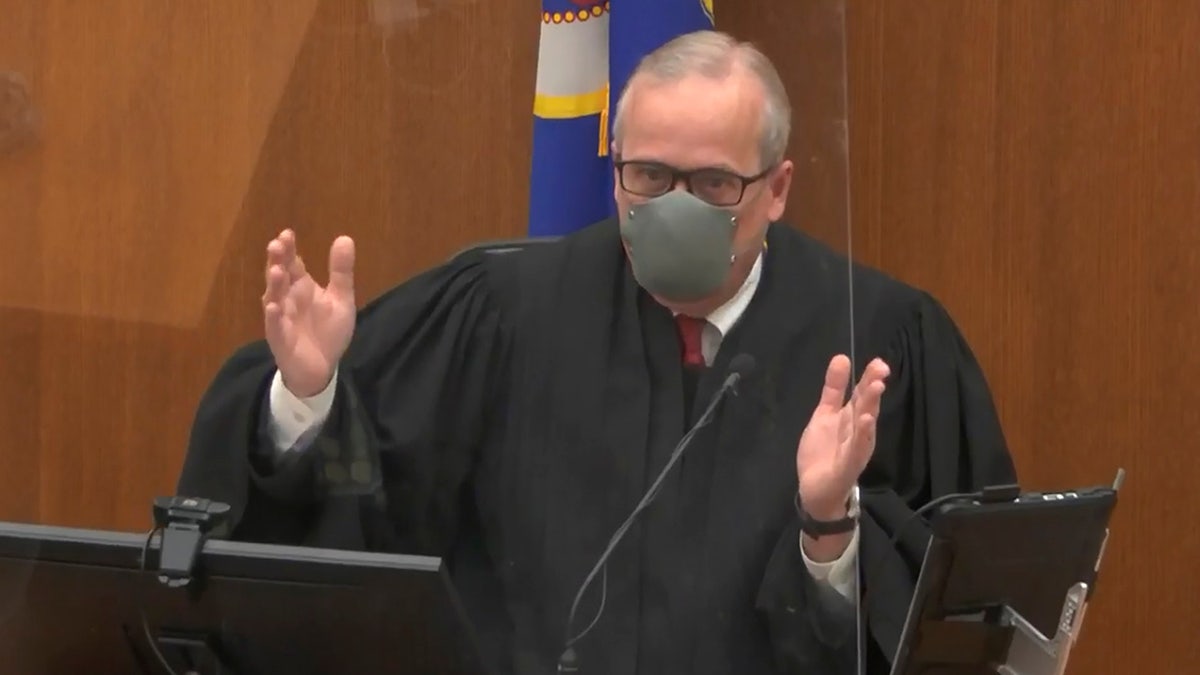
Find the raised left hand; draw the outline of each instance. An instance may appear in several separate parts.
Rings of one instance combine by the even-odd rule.
[[[832,359],[828,368],[820,400],[799,442],[796,459],[799,492],[803,506],[810,515],[819,520],[835,520],[845,517],[847,502],[851,491],[871,457],[875,448],[876,425],[889,368],[881,359],[875,359],[868,364],[848,403],[844,403],[845,392],[851,376],[849,359],[842,354]]]

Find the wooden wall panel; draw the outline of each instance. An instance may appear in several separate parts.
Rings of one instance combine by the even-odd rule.
[[[936,293],[958,320],[989,376],[1025,487],[1051,488],[1108,482],[1120,465],[1130,471],[1094,606],[1071,672],[1101,675],[1176,671],[1199,658],[1194,604],[1200,590],[1193,569],[1200,543],[1187,517],[1200,511],[1200,464],[1193,455],[1200,433],[1195,383],[1200,380],[1200,358],[1193,346],[1200,326],[1200,92],[1200,3],[1178,0],[907,0],[847,0],[855,256]],[[760,43],[779,62],[792,92],[804,105],[804,70],[796,44],[817,0],[746,4],[718,14],[723,27]],[[810,222],[802,193],[788,215],[820,236],[832,236],[830,225]],[[805,139],[797,139],[792,156],[802,157]]]
[[[361,247],[358,284],[364,300],[474,240],[519,235],[524,229],[538,13],[512,0],[484,3],[410,3],[391,0],[205,0],[200,2],[8,0],[0,27],[0,75],[20,80],[39,122],[31,142],[0,145],[0,423],[6,428],[0,481],[0,519],[135,529],[148,527],[151,497],[173,490],[196,401],[219,364],[237,344],[260,336],[265,243],[281,228],[294,226],[309,264],[323,277],[329,242],[340,232],[355,236]],[[11,106],[0,106],[0,135],[13,117]]]

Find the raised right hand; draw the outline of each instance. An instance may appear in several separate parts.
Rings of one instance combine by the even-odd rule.
[[[291,393],[301,398],[316,395],[327,386],[353,335],[356,311],[353,283],[355,248],[353,240],[346,236],[338,237],[331,246],[329,257],[329,283],[324,288],[317,284],[296,252],[295,234],[289,229],[282,232],[267,245],[266,290],[262,298],[266,337],[284,384]]]

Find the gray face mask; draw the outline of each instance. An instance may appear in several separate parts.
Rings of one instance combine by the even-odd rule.
[[[714,294],[726,280],[734,258],[733,239],[737,220],[729,211],[709,204],[685,190],[674,190],[634,207],[621,219],[621,234],[628,247],[634,276],[640,285],[653,295],[677,302],[694,302]]]

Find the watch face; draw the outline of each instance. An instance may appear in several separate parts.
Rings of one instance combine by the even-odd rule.
[[[853,518],[857,518],[860,513],[859,487],[856,485],[851,492],[848,505],[848,517]]]

